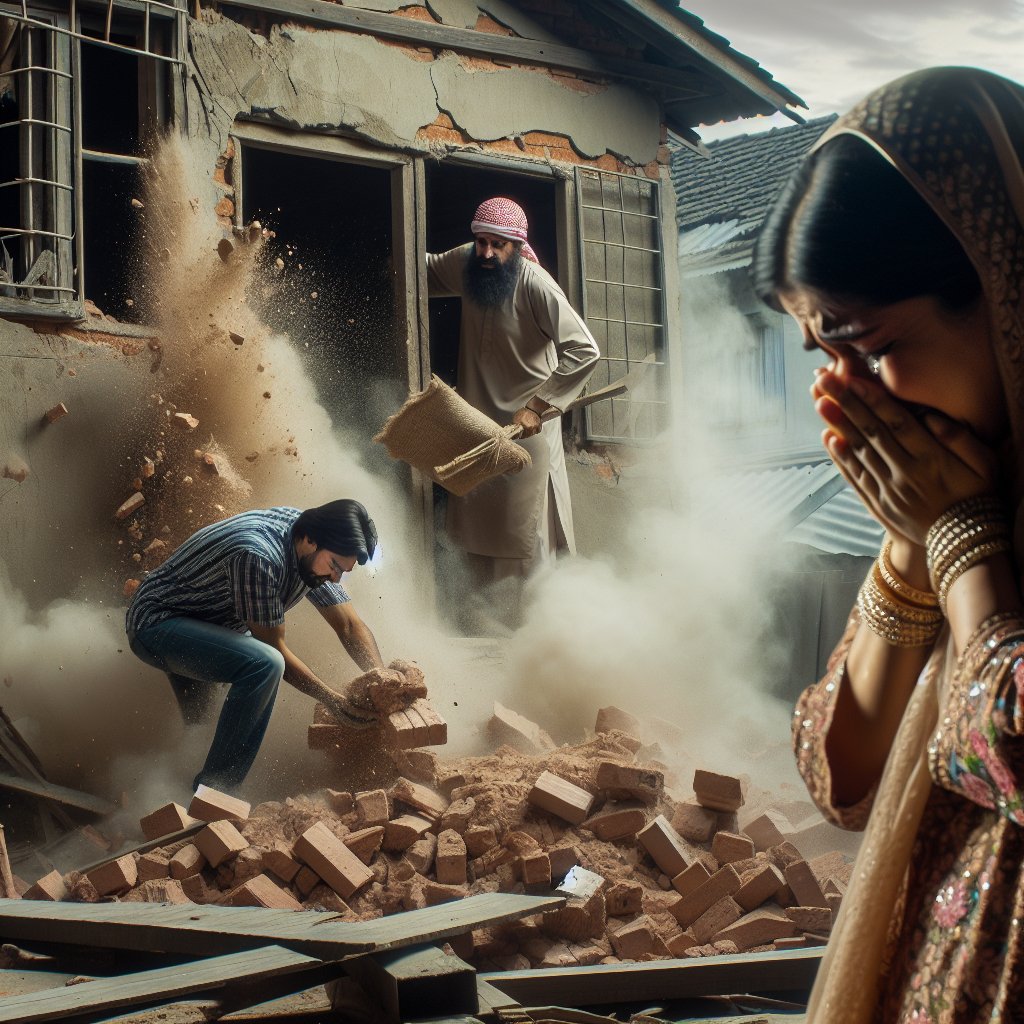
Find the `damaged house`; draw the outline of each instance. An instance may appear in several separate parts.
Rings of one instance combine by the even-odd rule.
[[[57,800],[57,780],[89,790],[113,757],[73,701],[93,702],[134,762],[136,790],[172,729],[155,695],[124,685],[123,614],[132,584],[199,526],[254,504],[311,504],[384,477],[405,500],[373,509],[385,541],[405,528],[397,584],[412,589],[410,563],[434,564],[443,492],[385,455],[371,438],[411,391],[454,375],[459,313],[456,302],[428,299],[424,255],[468,241],[471,211],[488,196],[509,195],[528,211],[531,245],[588,323],[601,349],[595,390],[654,357],[644,390],[565,417],[566,439],[593,457],[569,465],[583,550],[601,550],[634,500],[627,476],[613,490],[591,468],[665,433],[673,399],[685,391],[672,150],[701,151],[696,125],[802,106],[800,99],[670,0],[233,0],[0,0],[0,553],[0,598],[57,622],[81,598],[69,623],[80,665],[64,664],[40,632],[34,678],[0,674],[12,720],[29,705],[45,720],[54,778],[20,782],[21,792]],[[33,1019],[71,1019],[235,983],[271,997],[325,982],[343,959],[395,1021],[423,1015],[422,976],[445,1012],[521,1021],[517,1003],[588,1005],[765,992],[769,1008],[807,990],[850,867],[803,800],[745,805],[739,777],[697,771],[693,799],[669,797],[655,744],[682,744],[680,727],[602,707],[591,737],[569,754],[536,724],[505,708],[488,725],[488,782],[444,768],[422,748],[442,740],[411,739],[398,782],[330,790],[233,812],[151,803],[144,842],[125,852],[113,836],[94,865],[75,860],[99,902],[65,900],[62,873],[32,850],[36,892],[28,900],[4,899],[4,941],[50,941],[55,931],[87,951],[125,948],[147,968],[145,999],[102,982],[54,988]],[[282,775],[331,723],[279,719]],[[479,965],[519,976],[521,988],[506,997],[470,966],[429,946],[445,941]],[[0,768],[27,759],[5,714],[0,720]],[[396,598],[390,629],[412,633],[418,624]],[[265,867],[275,875],[274,903],[254,885]],[[548,891],[585,862],[605,872],[580,871],[565,891]],[[178,885],[181,907],[150,896]],[[692,942],[709,964],[681,962]],[[22,894],[0,865],[4,895]],[[167,951],[204,961],[167,964]],[[545,932],[534,918],[555,910]]]
[[[88,522],[108,522],[112,509],[131,494],[135,468],[120,464],[108,443],[138,394],[153,393],[171,361],[156,367],[158,303],[145,261],[173,260],[173,228],[156,238],[156,211],[145,208],[143,179],[157,139],[168,130],[186,137],[201,186],[189,198],[197,217],[227,238],[255,218],[271,229],[265,248],[285,273],[258,313],[272,331],[288,334],[317,383],[317,397],[335,422],[366,438],[366,462],[380,468],[387,460],[368,440],[409,391],[421,388],[433,373],[452,379],[457,341],[458,304],[427,298],[423,255],[467,241],[470,213],[481,199],[501,193],[517,199],[529,213],[532,245],[590,325],[603,353],[591,387],[609,384],[652,353],[657,373],[641,404],[621,399],[596,405],[567,426],[579,441],[610,444],[652,437],[666,426],[669,393],[678,386],[680,334],[674,203],[669,173],[669,146],[695,146],[694,125],[786,109],[800,100],[687,12],[657,0],[523,0],[332,3],[323,0],[202,4],[175,0],[77,0],[23,3],[0,0],[0,362],[15,397],[0,413],[0,469],[5,512],[0,537],[11,579],[36,607],[56,595],[52,584],[33,576],[31,567],[55,541],[65,543]],[[71,557],[74,577],[109,576],[110,552],[81,545]],[[434,503],[429,482],[410,481],[428,557],[433,545]],[[74,429],[40,428],[40,416],[62,403],[73,413]],[[44,508],[49,530],[28,528]]]

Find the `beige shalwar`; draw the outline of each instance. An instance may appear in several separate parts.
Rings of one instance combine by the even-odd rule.
[[[512,298],[499,307],[482,307],[463,294],[463,270],[474,246],[468,244],[441,254],[427,254],[430,296],[459,296],[462,300],[457,389],[464,399],[503,426],[535,396],[562,410],[581,393],[600,353],[583,319],[573,309],[556,281],[539,265],[522,257]],[[570,498],[560,424],[557,418],[546,423],[539,434],[522,441],[534,463],[520,473],[494,478],[461,498],[449,495],[448,530],[453,540],[468,553],[498,560],[517,559],[527,568],[553,553],[555,546],[575,551]]]

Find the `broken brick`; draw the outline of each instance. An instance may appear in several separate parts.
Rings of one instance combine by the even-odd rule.
[[[211,867],[216,868],[249,847],[249,843],[232,823],[226,820],[221,820],[211,823],[197,834],[194,840],[195,845]]]
[[[68,894],[67,887],[60,872],[53,870],[39,879],[23,893],[23,899],[50,901],[58,902],[64,900]]]
[[[129,854],[99,866],[85,875],[100,896],[104,896],[124,892],[136,884],[137,880],[137,870],[134,858]]]
[[[754,845],[752,840],[745,836],[725,831],[719,831],[715,834],[712,844],[712,852],[720,864],[731,863],[746,860],[754,856]]]
[[[715,811],[726,812],[736,811],[744,802],[743,788],[740,779],[700,769],[694,772],[693,788],[697,801],[701,806]]]
[[[258,906],[275,909],[298,911],[303,909],[300,903],[289,893],[277,885],[264,873],[246,881],[227,894],[225,901],[230,906]]]
[[[495,701],[492,716],[487,725],[488,734],[495,745],[507,744],[524,753],[537,754],[555,749],[555,743],[548,733],[539,726],[521,715]]]
[[[786,883],[782,873],[775,865],[768,863],[748,876],[734,896],[736,900],[745,911],[752,911],[763,903],[775,896]]]
[[[372,881],[373,873],[320,821],[309,828],[297,839],[293,848],[293,854],[311,868],[345,901]]]
[[[599,813],[588,818],[580,824],[581,828],[590,831],[600,840],[611,841],[635,835],[646,825],[646,815],[640,807],[621,807],[615,804],[606,804]]]
[[[180,880],[199,873],[205,865],[205,859],[197,847],[192,843],[188,843],[176,852],[171,858],[169,863],[170,873],[173,878]]]
[[[676,808],[671,820],[672,827],[685,839],[694,843],[709,842],[717,827],[717,813],[709,810],[696,803],[680,803]]]
[[[579,825],[586,819],[594,802],[594,796],[580,787],[560,778],[549,771],[544,771],[536,781],[527,798],[529,803],[564,819],[574,825]]]
[[[446,829],[438,834],[438,843],[435,858],[435,870],[437,881],[443,884],[461,885],[467,881],[467,847],[462,837],[454,829]]]
[[[385,826],[372,826],[347,834],[342,841],[363,863],[368,865],[376,854],[381,848],[384,840]]]
[[[248,820],[251,807],[248,802],[228,795],[201,784],[197,788],[188,808],[188,814],[197,819],[209,822],[220,820],[244,821]]]
[[[142,835],[147,839],[160,839],[196,823],[196,818],[190,816],[180,804],[170,803],[163,806],[139,819],[139,825],[142,830]]]
[[[418,815],[402,815],[387,822],[384,826],[383,848],[391,852],[402,852],[412,845],[431,829],[431,822],[427,819]]]
[[[671,878],[679,874],[689,867],[693,859],[692,852],[685,842],[672,827],[664,815],[659,815],[637,834],[637,839],[661,870]]]

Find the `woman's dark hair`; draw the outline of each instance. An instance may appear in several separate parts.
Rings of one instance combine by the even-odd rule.
[[[361,566],[372,557],[377,544],[377,533],[373,522],[364,506],[358,501],[351,499],[339,499],[315,508],[303,511],[295,522],[293,530],[295,536],[305,537],[319,547],[327,549],[341,555],[355,557]]]
[[[866,142],[854,136],[839,135],[810,156],[786,184],[765,219],[755,249],[751,271],[755,291],[764,302],[780,311],[777,294],[800,286],[840,300],[870,305],[884,305],[920,296],[934,296],[950,311],[969,309],[981,294],[981,282],[959,241],[903,176]]]

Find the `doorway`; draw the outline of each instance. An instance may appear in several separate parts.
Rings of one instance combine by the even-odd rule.
[[[303,360],[320,400],[334,421],[366,441],[361,453],[369,469],[390,474],[397,470],[382,448],[370,441],[385,419],[403,401],[408,387],[405,337],[399,337],[401,320],[396,311],[395,241],[392,223],[392,169],[249,143],[242,139],[242,216],[246,223],[255,219],[277,234],[265,243],[264,254],[270,265],[283,261],[272,290],[252,300],[261,316],[274,332],[286,334]]]

